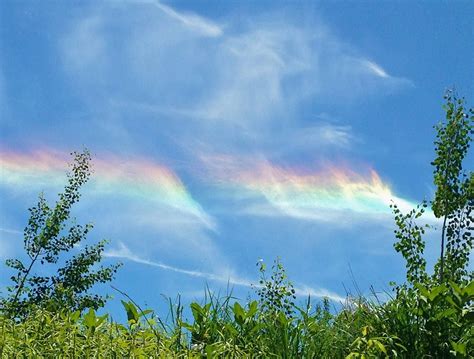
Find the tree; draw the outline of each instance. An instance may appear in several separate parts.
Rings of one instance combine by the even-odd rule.
[[[432,203],[432,208],[436,217],[443,218],[440,257],[436,269],[440,283],[449,280],[459,281],[468,275],[466,269],[472,247],[472,235],[474,216],[473,210],[474,200],[474,174],[472,170],[468,175],[463,168],[463,162],[466,156],[472,140],[471,136],[474,129],[474,109],[467,110],[464,105],[464,98],[458,98],[453,91],[447,91],[445,98],[447,102],[444,108],[446,112],[446,120],[435,126],[437,133],[435,144],[436,157],[432,164],[434,168],[434,183],[436,187],[435,197]]]
[[[463,99],[457,97],[453,91],[448,91],[445,96],[445,120],[436,125],[434,171],[435,196],[431,203],[433,214],[442,221],[440,244],[440,255],[432,275],[427,275],[424,254],[425,242],[424,237],[426,226],[416,224],[430,203],[425,201],[407,214],[403,214],[396,205],[392,205],[395,216],[397,241],[394,245],[395,249],[402,254],[406,262],[407,276],[407,283],[396,286],[396,296],[383,306],[384,323],[395,336],[401,339],[411,357],[422,357],[445,358],[453,356],[460,357],[472,357],[474,312],[472,304],[474,299],[474,272],[469,269],[469,258],[473,245],[472,241],[474,193],[474,173],[466,170],[465,166],[474,128],[474,110],[466,110]]]
[[[458,98],[453,91],[447,91],[445,96],[446,102],[444,108],[446,112],[445,120],[435,126],[437,133],[435,143],[435,158],[432,164],[434,168],[434,183],[436,187],[435,197],[431,204],[432,211],[437,218],[442,218],[443,222],[441,231],[440,250],[440,256],[435,268],[434,274],[431,280],[441,284],[450,281],[457,283],[466,282],[473,277],[473,273],[468,271],[469,256],[473,247],[472,232],[474,228],[474,172],[466,172],[463,166],[471,143],[474,129],[474,109],[465,109],[464,98]],[[423,257],[425,243],[422,237],[427,226],[419,226],[415,222],[425,211],[428,204],[424,201],[421,205],[407,214],[402,214],[396,205],[391,205],[394,211],[397,228],[395,232],[398,241],[394,245],[395,249],[402,254],[407,263],[407,279],[410,284],[426,283],[430,280],[425,270],[426,261]]]
[[[86,246],[75,255],[64,261],[63,255],[68,254],[72,249],[85,240],[86,236],[93,227],[90,223],[84,225],[76,224],[74,219],[71,219],[71,207],[80,200],[80,189],[89,179],[92,171],[90,154],[87,149],[81,153],[73,152],[74,159],[68,177],[68,182],[54,207],[50,207],[41,193],[37,205],[29,209],[30,215],[27,226],[24,230],[24,248],[28,258],[26,263],[19,259],[8,259],[5,264],[17,272],[11,278],[14,285],[8,288],[9,295],[0,302],[4,310],[12,316],[25,316],[33,305],[54,310],[62,308],[82,310],[89,307],[97,309],[105,304],[106,297],[88,292],[96,283],[104,283],[112,280],[120,264],[96,267],[101,260],[106,241],[101,241],[94,245]],[[39,265],[48,267],[55,275],[40,275],[35,272]],[[59,266],[60,259],[65,263]]]

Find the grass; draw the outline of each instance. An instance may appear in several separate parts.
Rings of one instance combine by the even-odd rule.
[[[301,307],[294,304],[291,283],[285,279],[283,267],[278,266],[270,282],[265,281],[257,292],[259,299],[240,302],[230,295],[217,297],[208,290],[202,303],[191,303],[192,321],[184,320],[182,303],[169,301],[169,319],[164,321],[157,317],[152,310],[140,308],[127,294],[123,293],[130,300],[121,302],[127,314],[127,323],[114,322],[107,314],[99,315],[92,309],[83,312],[66,310],[55,311],[44,308],[31,308],[29,316],[20,321],[0,314],[0,357],[79,358],[317,358],[381,358],[385,357],[422,358],[473,357],[474,339],[474,281],[460,286],[456,285],[412,288],[399,287],[392,298],[385,302],[350,297],[336,313],[327,299],[314,303],[309,298]],[[276,287],[274,279],[283,278]]]
[[[281,312],[262,312],[258,301],[252,301],[244,305],[230,297],[216,298],[211,295],[204,304],[191,303],[193,319],[190,323],[183,319],[181,305],[171,305],[170,322],[164,323],[147,311],[141,311],[131,302],[123,302],[129,319],[126,324],[115,323],[106,315],[99,316],[92,309],[83,313],[66,311],[56,313],[40,308],[31,311],[27,319],[20,322],[0,315],[1,336],[0,343],[1,356],[6,358],[15,357],[103,357],[107,358],[124,357],[140,358],[145,357],[187,357],[284,357],[319,357],[324,358],[343,357],[350,353],[351,344],[361,331],[369,312],[362,306],[347,307],[337,315],[330,314],[328,301],[313,308],[308,304],[304,309],[296,308],[294,316],[288,316]]]

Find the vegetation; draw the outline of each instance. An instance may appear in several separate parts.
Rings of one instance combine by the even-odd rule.
[[[23,317],[29,314],[32,306],[58,310],[66,308],[71,310],[102,307],[107,299],[99,295],[93,295],[88,292],[98,282],[106,283],[112,279],[119,265],[115,265],[93,269],[94,265],[100,262],[105,244],[104,240],[93,246],[86,246],[75,255],[64,262],[62,266],[58,265],[60,259],[64,261],[66,254],[82,243],[93,226],[92,224],[81,225],[73,223],[67,228],[72,206],[80,199],[80,189],[89,179],[91,172],[91,155],[86,149],[83,153],[73,153],[74,161],[71,170],[68,174],[68,183],[65,187],[54,207],[49,207],[42,193],[39,197],[38,204],[29,209],[30,217],[24,232],[24,247],[27,257],[26,263],[19,259],[8,259],[5,264],[17,272],[11,278],[13,285],[7,288],[10,295],[0,301],[3,311],[7,314]],[[44,271],[56,274],[46,275],[39,275],[34,272],[38,266],[42,266]]]
[[[183,318],[183,308],[179,301],[170,304],[170,320],[164,322],[150,310],[144,310],[126,294],[128,301],[122,301],[128,319],[126,325],[112,321],[107,314],[99,316],[94,309],[103,302],[89,302],[96,299],[85,293],[94,282],[111,279],[114,267],[90,274],[90,263],[100,261],[101,246],[96,248],[97,257],[86,251],[81,260],[67,262],[68,271],[59,272],[59,277],[34,277],[30,270],[37,260],[54,264],[63,248],[67,251],[87,233],[87,227],[79,227],[63,242],[57,240],[63,222],[69,215],[69,208],[78,198],[77,191],[88,175],[72,180],[54,210],[50,210],[41,199],[37,207],[30,210],[31,218],[25,233],[25,247],[32,263],[28,268],[15,260],[7,263],[19,273],[11,279],[15,284],[0,315],[0,357],[161,357],[212,358],[216,357],[289,358],[425,358],[474,358],[474,274],[469,265],[472,243],[474,191],[474,174],[462,168],[472,139],[474,116],[473,110],[466,110],[463,100],[448,92],[446,96],[446,119],[435,127],[437,132],[434,166],[435,199],[430,203],[424,202],[408,213],[404,213],[394,204],[396,249],[406,260],[406,282],[396,285],[388,301],[348,298],[338,312],[330,311],[329,300],[314,305],[309,297],[304,306],[295,305],[295,292],[280,261],[276,259],[269,278],[264,263],[257,263],[261,276],[260,284],[255,288],[257,299],[242,303],[231,296],[217,297],[208,292],[203,303],[191,303],[192,322]],[[442,221],[440,258],[430,273],[426,268],[424,235],[429,226],[418,223],[430,204],[434,215]],[[87,162],[85,154],[76,156],[73,178]],[[70,271],[76,275],[64,275]]]

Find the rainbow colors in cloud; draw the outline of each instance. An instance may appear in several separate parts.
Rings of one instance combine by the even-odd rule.
[[[205,224],[209,229],[214,227],[213,221],[192,197],[176,174],[168,168],[144,159],[123,160],[118,157],[108,156],[93,156],[93,173],[90,183],[86,185],[94,194],[115,196],[113,198],[124,198],[152,204],[159,208],[172,209]],[[16,187],[21,190],[30,189],[37,191],[53,186],[64,186],[67,164],[72,158],[52,150],[47,149],[28,152],[0,151],[0,185],[12,187]]]
[[[246,214],[268,216],[282,215],[297,218],[324,221],[350,220],[353,215],[384,216],[391,214],[390,204],[394,201],[405,213],[417,205],[395,195],[374,170],[368,170],[364,175],[344,167],[326,166],[317,170],[297,169],[275,165],[263,159],[245,159],[222,155],[218,156],[201,157],[202,164],[206,171],[206,181],[221,189],[231,197],[240,199],[238,211]],[[192,197],[180,179],[171,169],[141,158],[125,160],[112,156],[98,156],[93,158],[94,173],[91,180],[91,190],[96,194],[136,200],[139,204],[150,203],[161,210],[174,210],[190,219],[197,221],[214,230],[215,223]],[[39,150],[27,153],[2,150],[0,154],[0,185],[6,185],[20,189],[30,188],[38,191],[51,186],[62,186],[65,181],[65,170],[71,158],[52,150]]]
[[[394,201],[402,211],[406,212],[413,208],[416,204],[396,196],[374,170],[368,170],[365,176],[343,167],[326,166],[320,170],[296,169],[274,165],[265,160],[245,160],[223,156],[204,158],[204,162],[211,167],[211,173],[219,186],[234,193],[240,193],[236,197],[248,202],[245,213],[257,215],[284,215],[297,218],[320,220],[338,220],[341,216],[358,214],[376,216],[391,214],[390,204]]]

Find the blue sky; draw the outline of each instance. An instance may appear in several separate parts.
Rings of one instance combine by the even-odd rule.
[[[300,294],[327,295],[337,300],[356,282],[363,292],[387,289],[389,280],[404,280],[404,263],[392,248],[394,224],[386,202],[392,198],[406,208],[432,196],[433,125],[443,118],[442,97],[445,88],[455,85],[458,92],[473,101],[473,27],[474,5],[469,1],[441,2],[288,2],[146,1],[70,2],[1,1],[0,6],[0,148],[2,155],[0,178],[0,259],[22,256],[22,232],[27,220],[27,208],[33,205],[40,190],[53,202],[64,183],[67,153],[87,147],[91,150],[98,167],[95,180],[84,188],[84,194],[74,213],[79,221],[96,224],[89,240],[110,239],[107,262],[119,259],[124,265],[114,283],[143,303],[161,304],[160,293],[173,296],[180,292],[187,301],[201,297],[207,282],[211,289],[225,291],[228,280],[243,299],[259,276],[254,264],[261,258],[270,263],[279,255]],[[439,231],[427,233],[427,254],[432,262],[437,254]],[[65,166],[44,169],[34,166],[46,159]],[[12,165],[11,158],[30,166],[28,174]],[[0,286],[7,286],[7,270],[0,268]]]

